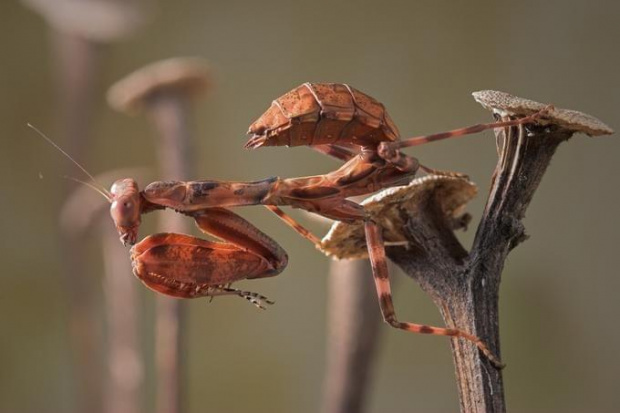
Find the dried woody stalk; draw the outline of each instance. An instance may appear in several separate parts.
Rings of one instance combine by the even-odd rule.
[[[497,138],[502,140],[501,154],[493,176],[491,191],[470,252],[459,243],[453,231],[467,223],[468,215],[462,212],[464,205],[476,193],[473,184],[463,179],[431,176],[415,180],[407,187],[389,189],[364,202],[367,209],[383,224],[385,241],[406,241],[407,246],[389,246],[386,254],[421,286],[439,308],[447,326],[467,331],[481,338],[495,354],[500,355],[498,309],[498,296],[502,270],[508,253],[527,238],[522,221],[526,210],[558,145],[567,140],[577,131],[593,136],[614,133],[610,128],[597,119],[583,113],[564,109],[550,109],[541,124],[524,126],[496,132]],[[462,412],[505,412],[502,375],[477,348],[464,340],[451,339]],[[542,104],[495,91],[474,92],[474,98],[485,107],[493,110],[496,117],[505,120],[529,115],[546,107]],[[323,241],[325,248],[335,255],[342,257],[363,257],[364,243],[362,229],[337,223]]]

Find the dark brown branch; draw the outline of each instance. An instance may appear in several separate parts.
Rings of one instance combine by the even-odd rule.
[[[469,255],[460,245],[440,216],[422,204],[418,215],[410,217],[407,232],[414,249],[390,248],[387,254],[431,296],[441,312],[447,326],[462,329],[480,337],[496,355],[500,355],[499,346],[498,295],[503,266],[509,252],[526,238],[521,221],[529,204],[558,145],[571,136],[573,132],[554,126],[530,126],[520,129],[511,129],[505,138],[503,151],[494,174],[492,187],[482,219],[477,231],[473,247]],[[479,350],[470,343],[460,340],[451,340],[456,370],[462,412],[505,412],[505,404],[501,371],[494,368]]]
[[[384,241],[389,244],[408,245],[405,250],[393,249],[395,256],[402,251],[411,274],[429,272],[438,274],[438,277],[419,278],[425,290],[432,293],[449,288],[440,275],[455,273],[467,255],[454,236],[453,231],[466,226],[471,217],[463,211],[466,204],[477,192],[475,185],[465,179],[449,176],[432,175],[416,179],[406,186],[386,190],[362,202],[368,214],[383,227]],[[350,223],[336,222],[322,241],[322,249],[329,255],[342,258],[364,258],[367,254],[364,227],[362,222]],[[328,383],[336,388],[329,396],[336,401],[325,406],[341,408],[332,411],[349,412],[358,411],[355,406],[361,406],[363,393],[353,391],[356,383],[351,374],[337,374],[339,370],[330,363],[328,373],[336,375]],[[354,357],[355,348],[364,344],[356,343],[368,338],[354,327],[353,317],[342,317],[348,322],[338,336],[347,343],[355,343],[350,350],[331,342],[329,357],[339,357],[350,361],[349,370],[366,373],[372,360]],[[362,299],[349,299],[339,303],[336,308],[342,312],[351,311],[361,312]],[[377,308],[374,300],[367,300],[365,305]],[[333,325],[336,318],[336,313],[331,320]],[[427,248],[433,249],[429,255]],[[348,388],[354,388],[347,393]],[[356,402],[351,399],[357,397]],[[403,230],[406,225],[409,229]]]
[[[465,178],[440,174],[415,179],[407,186],[387,189],[361,202],[367,214],[382,227],[384,240],[393,246],[386,248],[387,255],[421,286],[439,308],[447,327],[478,337],[486,345],[477,347],[470,341],[451,339],[462,412],[505,412],[502,376],[498,361],[491,363],[489,354],[499,357],[498,291],[504,264],[509,252],[527,238],[521,221],[558,145],[577,131],[592,136],[613,134],[613,130],[598,119],[578,111],[561,109],[496,91],[481,91],[473,94],[475,99],[485,107],[493,110],[502,121],[528,117],[527,125],[497,132],[498,141],[503,143],[487,203],[470,253],[459,242],[452,231],[466,226],[471,216],[463,213],[465,205],[476,194],[476,187]],[[322,249],[328,255],[344,258],[362,258],[366,256],[364,230],[360,223],[334,223],[322,242]],[[488,351],[483,354],[479,349],[487,347]]]

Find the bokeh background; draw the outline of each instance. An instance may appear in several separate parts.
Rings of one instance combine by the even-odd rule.
[[[435,132],[490,120],[490,115],[470,98],[472,90],[495,89],[593,114],[618,129],[620,5],[617,1],[557,0],[541,2],[367,1],[159,1],[144,27],[131,36],[103,45],[90,135],[80,161],[94,174],[123,167],[147,167],[152,179],[166,179],[157,172],[152,125],[143,117],[130,118],[114,112],[105,104],[105,91],[113,82],[146,63],[174,56],[203,56],[212,66],[214,89],[193,106],[197,178],[252,180],[274,175],[297,176],[326,172],[338,164],[306,148],[274,148],[250,152],[242,149],[247,127],[278,96],[305,81],[346,82],[384,102],[404,136]],[[620,141],[614,136],[594,139],[578,135],[560,148],[531,205],[525,223],[531,238],[512,253],[506,265],[501,292],[501,338],[508,409],[515,412],[614,412],[620,405],[618,382],[620,359],[618,240],[618,190]],[[69,297],[63,277],[63,247],[58,241],[60,207],[66,199],[64,173],[68,162],[24,125],[32,121],[62,145],[64,140],[57,114],[58,97],[52,73],[57,62],[46,21],[16,1],[0,1],[0,99],[1,261],[0,316],[0,412],[69,412],[81,409],[84,382],[76,377],[69,327]],[[324,366],[327,259],[266,211],[252,207],[240,212],[286,247],[290,256],[289,268],[278,277],[240,284],[277,300],[265,314],[236,298],[187,302],[187,311],[183,397],[187,412],[314,412],[319,410]],[[451,412],[459,409],[448,340],[407,334],[384,327],[367,406],[367,412]],[[431,167],[466,172],[480,185],[480,195],[469,210],[478,220],[496,158],[494,139],[491,132],[409,150]],[[85,255],[93,312],[89,317],[99,333],[100,349],[92,354],[92,381],[101,380],[105,358],[105,334],[99,231],[88,234]],[[153,293],[135,282],[140,294],[140,338],[144,354],[143,411],[153,411]],[[402,320],[441,324],[437,310],[411,280],[398,273],[397,307]],[[148,217],[142,235],[154,230],[154,217]],[[327,228],[301,217],[317,233]],[[472,229],[461,237],[468,246],[474,234]]]

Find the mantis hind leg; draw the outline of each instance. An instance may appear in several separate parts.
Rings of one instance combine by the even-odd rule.
[[[396,317],[392,296],[388,270],[383,240],[381,230],[377,224],[367,219],[365,229],[370,260],[372,265],[374,279],[381,310],[384,321],[392,327],[415,333],[447,336],[463,338],[475,344],[496,368],[503,368],[504,364],[499,359],[486,345],[481,339],[473,335],[458,329],[437,327],[398,321]]]
[[[401,157],[399,150],[406,147],[416,146],[440,140],[470,135],[491,129],[504,128],[521,125],[534,122],[553,110],[553,106],[547,106],[539,111],[522,118],[511,120],[477,124],[471,126],[439,133],[414,137],[402,140],[391,142],[381,142],[377,149],[378,154],[387,161],[398,165]]]

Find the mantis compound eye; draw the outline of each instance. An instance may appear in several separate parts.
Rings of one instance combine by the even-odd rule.
[[[126,201],[121,203],[118,207],[121,212],[122,215],[127,216],[131,216],[135,208],[134,202]]]

